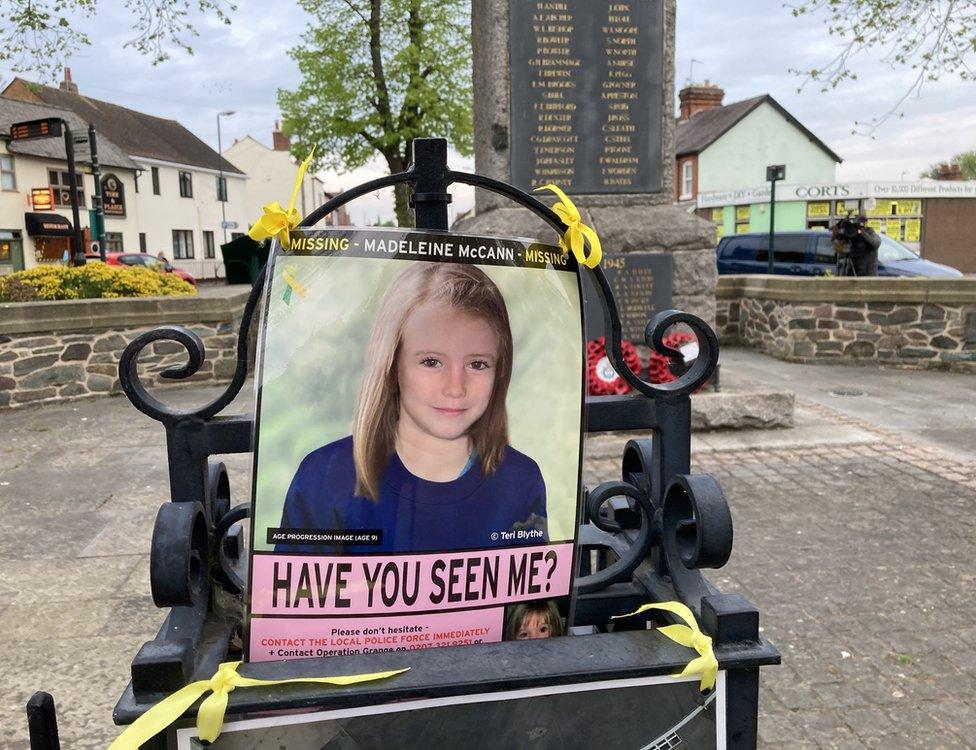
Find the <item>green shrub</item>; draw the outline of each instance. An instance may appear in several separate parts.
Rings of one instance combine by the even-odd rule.
[[[0,302],[18,302],[42,300],[56,300],[196,295],[196,288],[173,274],[165,274],[147,267],[110,266],[102,263],[93,262],[81,267],[68,267],[57,265],[46,265],[14,273],[0,278]]]

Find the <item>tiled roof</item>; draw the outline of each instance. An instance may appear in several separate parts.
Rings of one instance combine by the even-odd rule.
[[[38,104],[0,96],[0,135],[9,134],[12,123],[54,117],[60,117],[67,121],[74,137],[87,137],[88,124],[71,111],[45,104]],[[66,160],[64,138],[42,138],[42,139],[8,142],[8,150],[14,154],[22,154],[62,161]],[[140,168],[122,149],[103,133],[96,131],[99,161],[101,165],[135,170]],[[75,144],[76,161],[87,161],[89,152],[87,141],[83,144]]]
[[[801,131],[836,162],[842,162],[841,158],[791,115],[774,99],[767,94],[699,112],[686,121],[677,121],[675,133],[675,155],[679,157],[683,155],[700,153],[717,140],[741,120],[763,103],[768,103],[777,110],[793,125]]]
[[[160,118],[58,88],[28,82],[17,78],[3,93],[8,96],[14,91],[26,89],[41,102],[73,111],[84,121],[94,124],[99,134],[103,133],[130,156],[147,158],[179,164],[217,170],[220,162],[225,173],[244,174],[177,121]]]

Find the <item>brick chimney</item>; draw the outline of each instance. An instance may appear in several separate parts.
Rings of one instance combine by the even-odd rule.
[[[680,121],[686,121],[699,112],[722,106],[725,91],[706,79],[704,84],[698,85],[693,84],[684,88],[679,92],[680,110]]]
[[[959,181],[963,180],[962,170],[958,163],[946,163],[944,162],[938,165],[938,172],[935,179],[942,181]]]
[[[279,120],[275,120],[275,128],[273,132],[273,149],[276,151],[290,151],[291,142],[290,141],[290,137],[281,129]]]
[[[70,67],[64,67],[64,79],[59,85],[60,89],[68,92],[77,94],[79,91],[77,84],[73,82]]]

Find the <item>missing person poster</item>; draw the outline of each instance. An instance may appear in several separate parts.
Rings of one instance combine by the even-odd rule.
[[[584,377],[580,286],[575,259],[558,248],[526,241],[411,230],[334,230],[295,231],[289,251],[276,250],[270,262],[260,351],[252,513],[247,660],[254,661],[417,649],[559,635],[566,629],[580,494],[581,431]]]

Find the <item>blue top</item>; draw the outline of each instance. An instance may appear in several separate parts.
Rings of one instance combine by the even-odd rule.
[[[278,543],[276,552],[369,554],[373,553],[481,549],[548,542],[545,485],[538,465],[531,458],[508,446],[501,464],[491,476],[485,476],[478,460],[458,478],[444,483],[425,480],[412,475],[395,452],[380,482],[378,501],[355,495],[355,470],[351,435],[315,450],[303,459],[292,481],[285,502],[280,528],[335,531],[378,530],[382,536],[379,544],[296,544]]]

